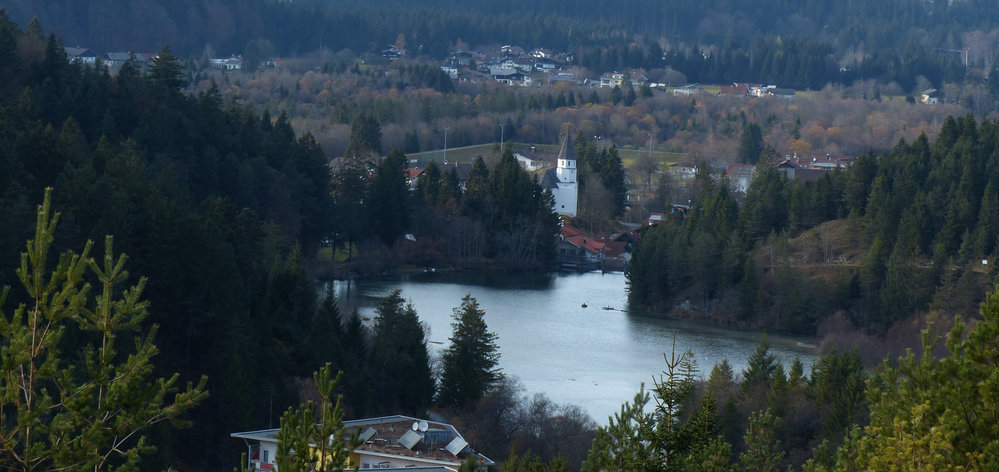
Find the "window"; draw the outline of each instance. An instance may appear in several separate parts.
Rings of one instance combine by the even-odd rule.
[[[269,450],[267,449],[265,449],[261,452],[263,452],[262,459],[263,457],[262,462],[267,463],[269,463]]]

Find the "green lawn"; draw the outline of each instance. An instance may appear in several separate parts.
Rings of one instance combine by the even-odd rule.
[[[456,148],[448,148],[447,153],[448,162],[472,163],[476,157],[481,156],[485,158],[498,156],[498,143],[488,143],[486,144]],[[627,149],[619,148],[618,152],[626,168],[631,166],[637,157],[644,153],[648,153],[648,149]],[[444,162],[444,150],[433,150],[419,153],[406,154],[409,159],[428,159],[437,162]],[[653,151],[653,156],[667,164],[678,162],[683,159],[684,153]],[[535,144],[535,148],[542,151],[555,153],[559,151],[561,145],[549,144]],[[533,145],[528,143],[508,143],[514,151],[528,149]]]

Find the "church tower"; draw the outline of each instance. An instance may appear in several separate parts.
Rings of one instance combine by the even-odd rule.
[[[577,209],[578,192],[577,179],[577,160],[573,142],[571,138],[570,133],[566,133],[564,140],[557,159],[556,177],[558,182],[557,187],[553,192],[555,199],[555,212],[561,214],[576,217]]]
[[[567,133],[559,154],[557,162],[557,174],[560,184],[571,183],[575,184],[577,181],[576,177],[577,167],[577,161],[573,143]]]

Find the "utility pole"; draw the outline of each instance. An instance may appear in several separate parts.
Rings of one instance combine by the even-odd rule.
[[[501,128],[501,135],[500,150],[501,154],[503,152],[504,140],[504,123],[500,122],[499,125]]]
[[[446,152],[447,154],[447,135],[448,127],[444,125],[444,151],[443,155],[444,161],[445,166],[447,163]]]

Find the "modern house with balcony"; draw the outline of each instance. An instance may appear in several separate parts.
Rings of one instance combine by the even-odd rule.
[[[453,425],[399,415],[344,421],[345,432],[349,435],[358,434],[362,444],[352,452],[345,469],[380,469],[434,472],[456,471],[465,460],[471,457],[488,467],[495,466],[494,462],[483,455],[475,452]],[[250,472],[261,471],[277,471],[276,458],[278,428],[262,430],[232,433],[231,437],[243,440],[247,448],[247,468]]]

